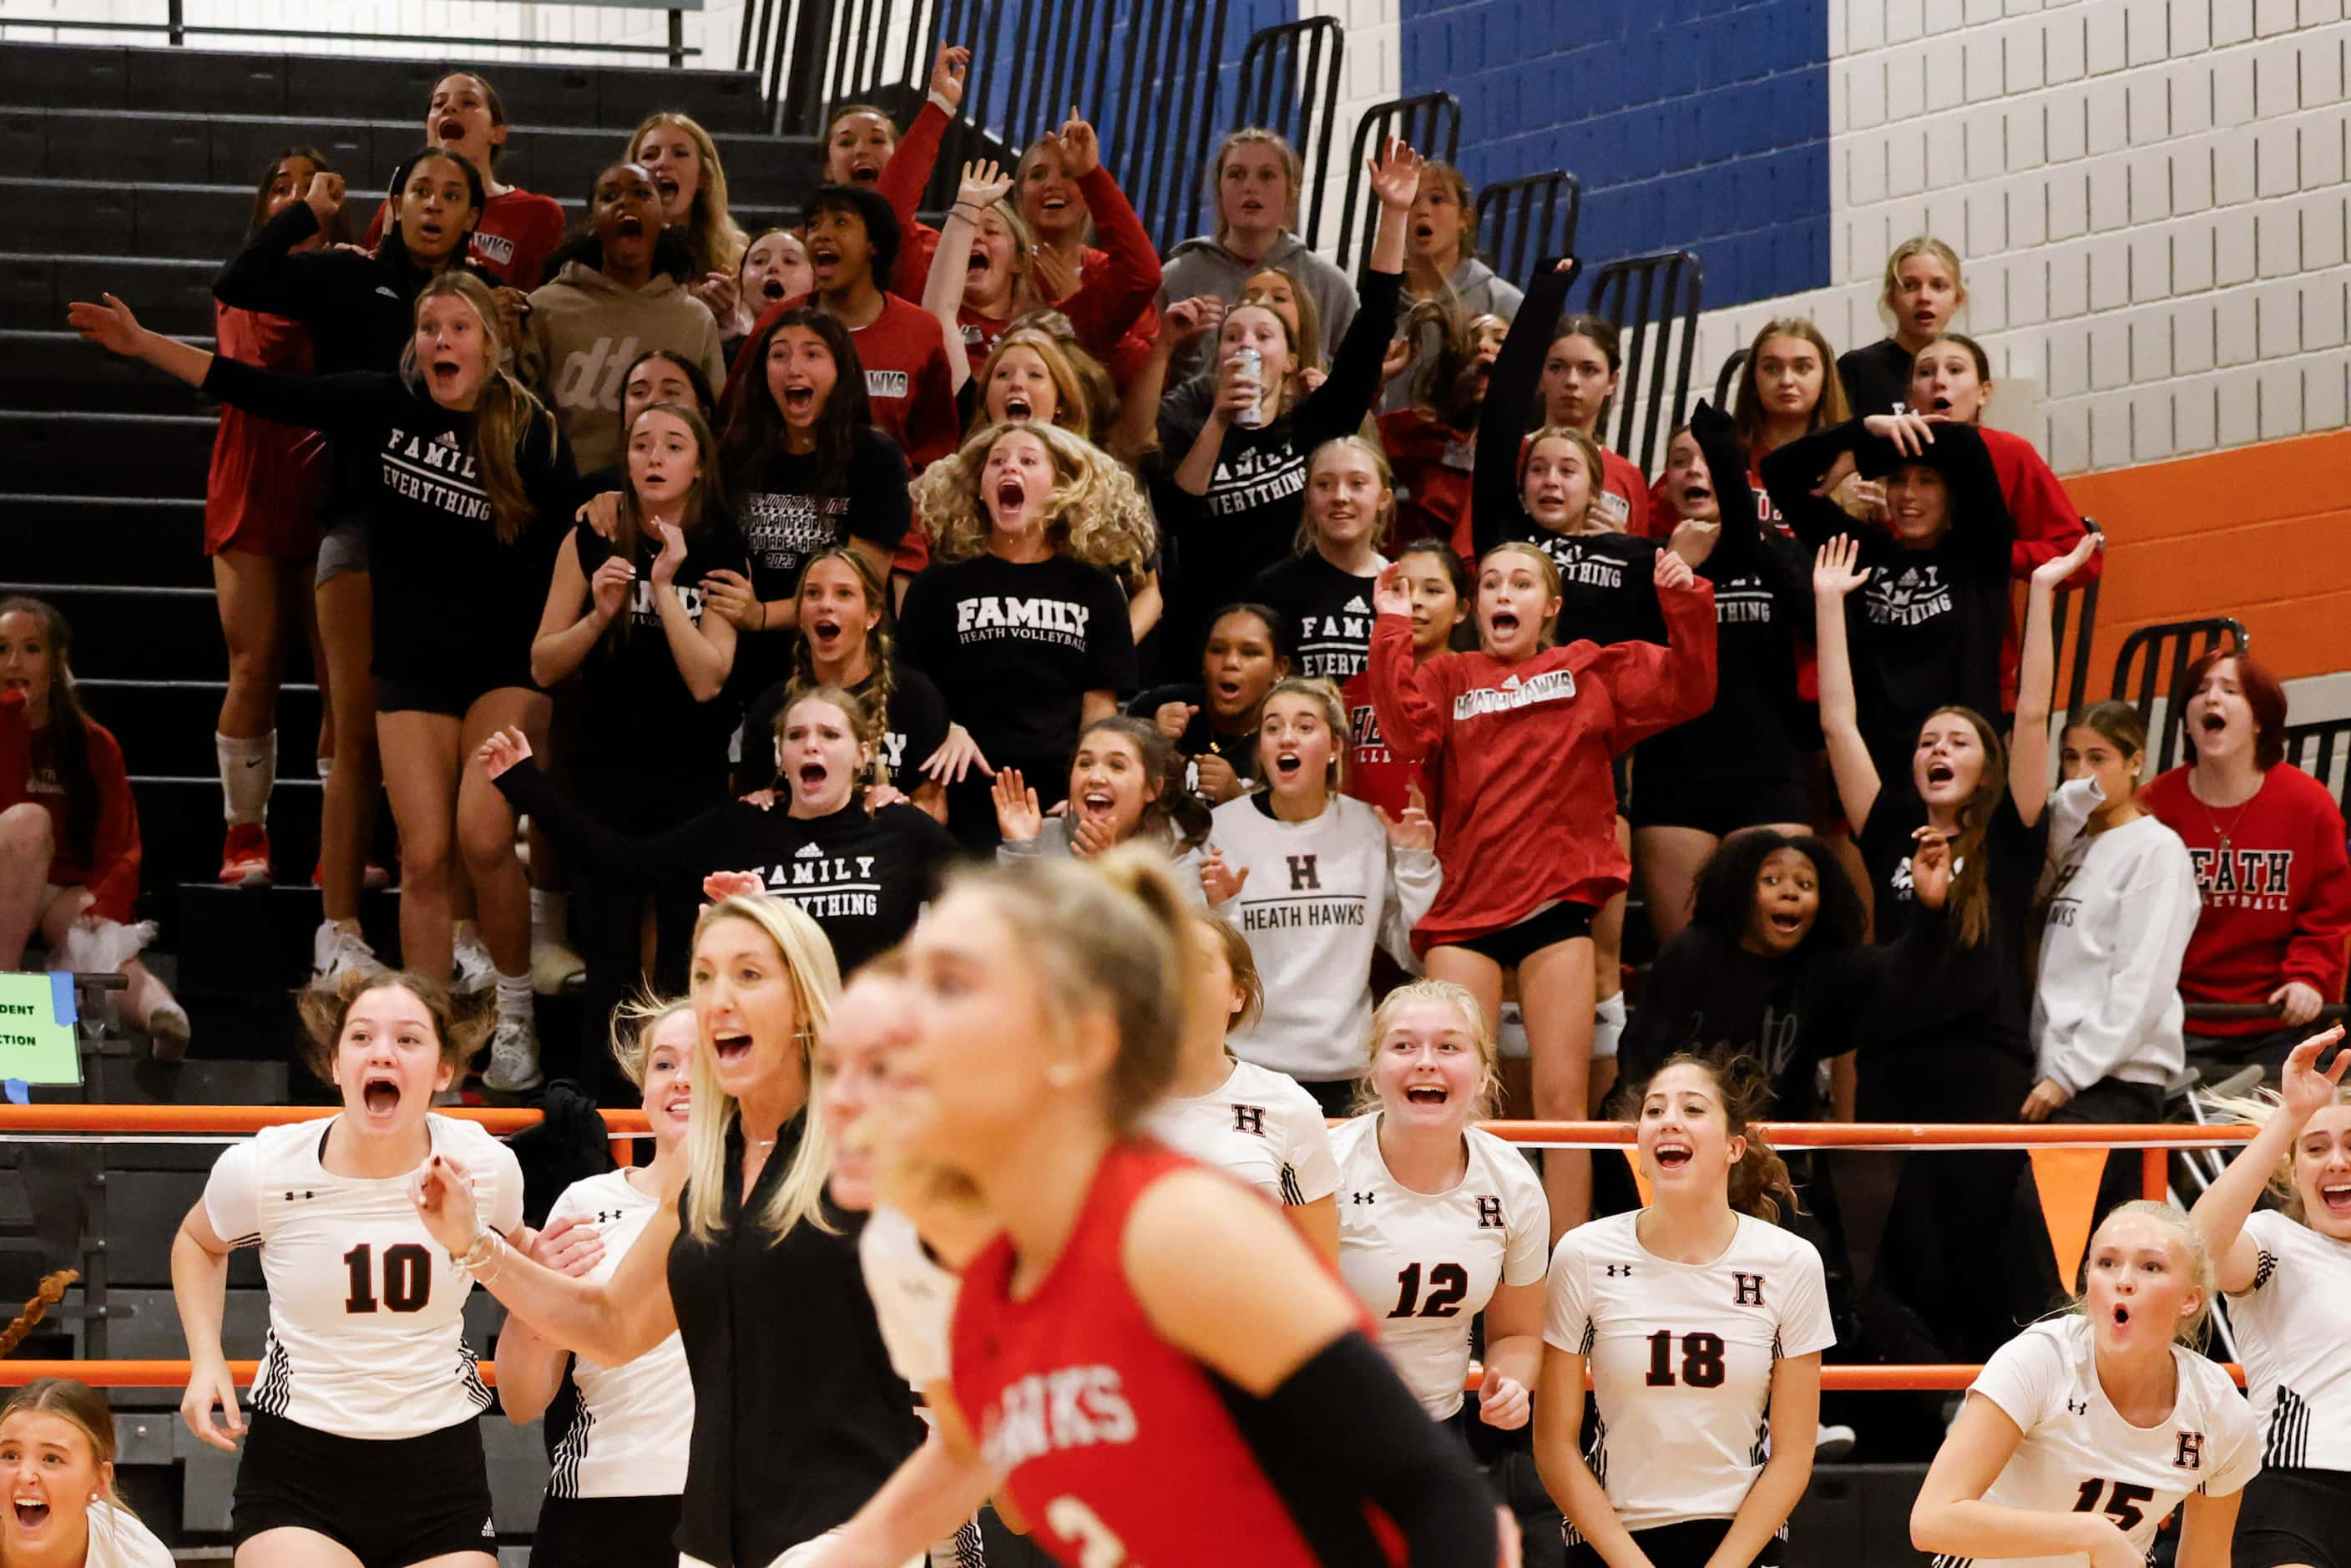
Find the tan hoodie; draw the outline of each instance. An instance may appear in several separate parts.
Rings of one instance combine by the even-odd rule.
[[[566,265],[553,280],[532,292],[518,372],[546,400],[572,449],[577,468],[582,476],[621,462],[624,448],[619,423],[624,377],[637,356],[653,350],[668,350],[702,368],[715,390],[726,377],[718,329],[707,308],[668,275],[659,275],[639,290],[627,290],[601,273],[576,261]]]

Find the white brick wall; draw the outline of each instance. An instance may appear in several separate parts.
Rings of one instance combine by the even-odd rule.
[[[1700,332],[1700,382],[1773,315],[1812,315],[1841,350],[1884,335],[1876,303],[1886,254],[1908,235],[1931,231],[1960,251],[1972,299],[1959,324],[1985,342],[2000,376],[2038,385],[2044,400],[2022,424],[2061,472],[2123,465],[2344,425],[2351,392],[2345,319],[2351,302],[2351,190],[2344,183],[2351,117],[2345,79],[2351,29],[2338,0],[1829,0],[1833,287],[1708,314]]]

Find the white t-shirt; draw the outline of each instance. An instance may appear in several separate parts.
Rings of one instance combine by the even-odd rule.
[[[471,1420],[492,1402],[464,1339],[463,1307],[473,1283],[425,1229],[411,1201],[409,1176],[359,1180],[332,1176],[320,1164],[324,1142],[338,1118],[276,1126],[225,1151],[212,1171],[203,1198],[211,1225],[232,1246],[258,1246],[270,1303],[270,1325],[250,1407],[338,1436],[375,1440],[421,1436]],[[474,1181],[480,1223],[505,1234],[522,1223],[523,1181],[515,1155],[476,1124],[430,1114],[426,1123],[432,1148],[462,1163]]]
[[[1377,1322],[1381,1347],[1433,1419],[1447,1420],[1462,1406],[1472,1320],[1489,1301],[1498,1284],[1530,1286],[1544,1280],[1548,1243],[1548,1207],[1541,1183],[1521,1154],[1489,1133],[1470,1127],[1464,1135],[1468,1156],[1464,1177],[1447,1192],[1428,1195],[1405,1186],[1391,1175],[1378,1145],[1379,1112],[1353,1118],[1331,1140],[1339,1163],[1340,1266],[1348,1285]]]
[[[2229,1317],[2242,1360],[2252,1403],[2264,1431],[2262,1463],[2269,1467],[2351,1471],[2351,1336],[2345,1333],[2343,1313],[2351,1298],[2351,1242],[2333,1239],[2272,1209],[2250,1216],[2244,1229],[2260,1249],[2254,1281],[2246,1292],[2227,1297]]]
[[[1634,1531],[1734,1516],[1769,1457],[1768,1400],[1777,1361],[1820,1353],[1834,1342],[1821,1258],[1810,1242],[1764,1221],[1740,1214],[1733,1239],[1721,1255],[1704,1265],[1672,1262],[1646,1251],[1636,1236],[1637,1211],[1593,1221],[1564,1235],[1554,1254],[1549,1276],[1545,1343],[1588,1358],[1596,1402],[1585,1455],[1622,1524]]]
[[[860,1266],[892,1365],[917,1392],[947,1381],[950,1369],[950,1332],[959,1284],[959,1276],[933,1260],[910,1217],[887,1204],[874,1207],[859,1238]]]
[[[2162,1520],[2190,1492],[2225,1497],[2241,1489],[2262,1467],[2257,1421],[2228,1375],[2206,1358],[2175,1345],[2179,1391],[2171,1418],[2150,1429],[2130,1426],[2113,1408],[2095,1374],[2092,1327],[2085,1317],[2074,1314],[2035,1323],[1994,1354],[1970,1389],[1998,1406],[2024,1435],[1983,1500],[2016,1510],[2053,1512],[2101,1511],[2121,1527],[2131,1544],[2143,1552],[2151,1545]],[[2085,1568],[2087,1553],[1972,1561],[2009,1568]],[[1938,1556],[1935,1563],[1951,1568],[1964,1560]]]
[[[660,1343],[623,1364],[610,1368],[584,1355],[574,1355],[573,1376],[580,1396],[572,1423],[556,1448],[548,1485],[549,1495],[563,1499],[675,1495],[683,1491],[695,1403],[679,1334],[674,1331]],[[574,1215],[586,1215],[604,1242],[604,1254],[586,1279],[607,1283],[660,1207],[659,1197],[641,1192],[620,1169],[577,1181],[560,1195],[549,1210],[548,1225]]]
[[[172,1552],[129,1510],[100,1501],[91,1504],[87,1514],[89,1542],[84,1568],[176,1568]]]
[[[1142,1131],[1200,1162],[1228,1171],[1283,1206],[1300,1206],[1332,1195],[1339,1185],[1328,1125],[1320,1103],[1288,1075],[1243,1061],[1235,1061],[1224,1084],[1205,1096],[1164,1099],[1143,1118]]]

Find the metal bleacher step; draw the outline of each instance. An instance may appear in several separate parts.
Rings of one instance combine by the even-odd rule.
[[[188,259],[100,255],[67,255],[25,252],[7,238],[8,251],[0,252],[0,329],[64,330],[69,302],[97,299],[110,291],[130,303],[143,325],[164,333],[193,339],[211,335],[215,319],[211,287],[224,258]],[[9,484],[22,486],[23,481],[12,475]]]
[[[431,88],[445,69],[438,55],[411,59],[240,53],[210,50],[26,43],[12,38],[0,53],[0,104],[22,108],[117,110],[163,108],[183,114],[245,114],[321,120],[354,118],[419,122]],[[653,108],[684,110],[716,134],[758,131],[767,123],[757,78],[749,73],[723,70],[499,63],[491,72],[511,123],[600,127],[623,134]]]
[[[276,113],[185,113],[87,109],[0,109],[0,165],[16,177],[222,187],[243,193],[236,213],[241,225],[261,174],[291,147],[308,145],[325,155],[353,190],[380,191],[399,163],[423,144],[423,89],[412,111],[383,120]],[[625,153],[634,118],[623,128],[517,120],[496,166],[501,181],[576,204],[585,198],[597,173]],[[725,132],[722,150],[732,204],[759,207],[799,203],[815,184],[821,152],[815,137]],[[666,100],[648,98],[647,110]]]

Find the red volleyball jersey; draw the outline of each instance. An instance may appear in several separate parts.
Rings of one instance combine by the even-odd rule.
[[[1120,1251],[1133,1205],[1160,1178],[1195,1167],[1193,1162],[1153,1144],[1118,1144],[1103,1158],[1069,1244],[1038,1291],[1022,1301],[1009,1294],[1013,1253],[1001,1236],[965,1270],[952,1328],[953,1391],[986,1456],[1046,1552],[1071,1568],[1136,1568],[1247,1562],[1254,1568],[1312,1568],[1322,1562],[1404,1562],[1394,1529],[1354,1499],[1300,1480],[1306,1435],[1283,1430],[1268,1407],[1158,1336],[1126,1281]]]

